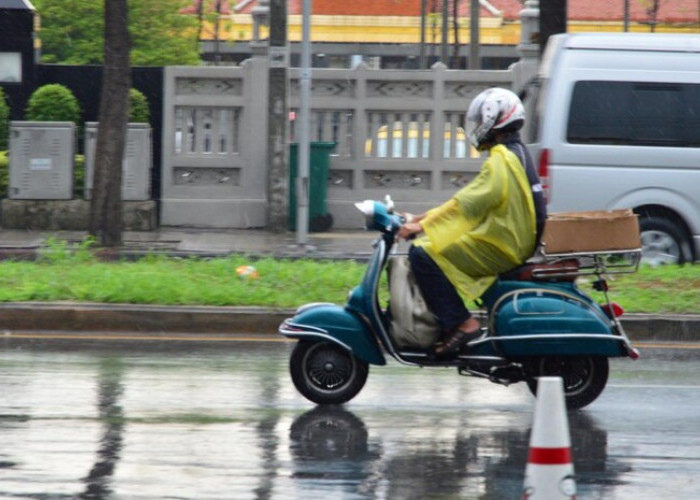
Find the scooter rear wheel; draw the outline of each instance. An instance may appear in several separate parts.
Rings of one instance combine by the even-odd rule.
[[[537,395],[537,377],[544,376],[560,376],[563,380],[564,392],[567,409],[574,410],[582,408],[593,402],[602,392],[606,385],[609,373],[609,365],[607,357],[597,356],[548,356],[532,360],[528,365],[528,371],[527,384],[532,394]]]
[[[297,389],[304,397],[317,404],[341,404],[347,402],[357,395],[364,385],[368,376],[368,364],[357,358],[351,353],[334,343],[319,341],[299,341],[293,350],[290,360],[290,372],[293,383]]]

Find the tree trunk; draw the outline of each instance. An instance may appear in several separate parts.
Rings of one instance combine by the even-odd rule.
[[[122,209],[121,198],[122,170],[129,110],[129,90],[131,83],[129,52],[128,13],[127,0],[105,0],[104,63],[98,120],[99,126],[96,144],[94,180],[89,232],[98,239],[100,245],[106,247],[116,247],[122,244]]]

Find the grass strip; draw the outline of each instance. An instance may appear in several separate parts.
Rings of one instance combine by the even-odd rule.
[[[54,241],[36,262],[0,261],[0,302],[43,301],[60,301],[176,305],[253,306],[279,308],[293,308],[308,302],[325,302],[344,303],[349,290],[360,283],[366,265],[353,261],[326,261],[259,258],[237,255],[221,258],[176,258],[164,256],[147,256],[137,261],[103,262],[94,257],[87,244],[73,250]],[[629,312],[662,313],[700,313],[700,265],[641,267],[637,273],[616,275],[610,279],[610,296]],[[253,264],[258,274],[257,278],[239,277],[236,272],[237,267]],[[602,294],[593,291],[587,279],[580,279],[579,284],[584,291],[589,292],[598,300],[602,300]]]

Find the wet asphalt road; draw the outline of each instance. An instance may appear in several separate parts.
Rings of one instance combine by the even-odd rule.
[[[505,388],[479,379],[459,377],[453,370],[409,368],[395,364],[371,369],[367,384],[359,396],[342,408],[317,408],[296,393],[286,370],[291,345],[280,342],[158,342],[123,344],[97,342],[5,340],[0,346],[0,499],[428,499],[519,499],[527,456],[533,401],[524,383]],[[614,360],[608,389],[589,408],[569,415],[579,499],[700,499],[700,349],[645,349],[641,361]]]

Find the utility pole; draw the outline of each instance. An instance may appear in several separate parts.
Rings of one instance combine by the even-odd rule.
[[[448,59],[448,21],[449,17],[448,0],[442,0],[442,15],[441,13],[442,21],[441,54],[440,59],[443,64],[447,65]]]
[[[310,119],[311,77],[312,68],[311,57],[311,22],[312,0],[302,0],[302,32],[300,90],[300,94],[298,154],[298,175],[296,180],[297,222],[296,243],[301,246],[308,245],[309,188],[310,162]]]
[[[421,5],[420,38],[419,67],[419,69],[425,69],[426,47],[426,27],[427,5],[427,0],[421,0]]]
[[[479,0],[470,0],[470,48],[469,63],[468,68],[474,70],[479,69],[479,19],[480,7]]]
[[[539,4],[540,16],[540,52],[544,51],[549,37],[552,35],[560,33],[566,33],[567,29],[567,0],[544,0]]]

